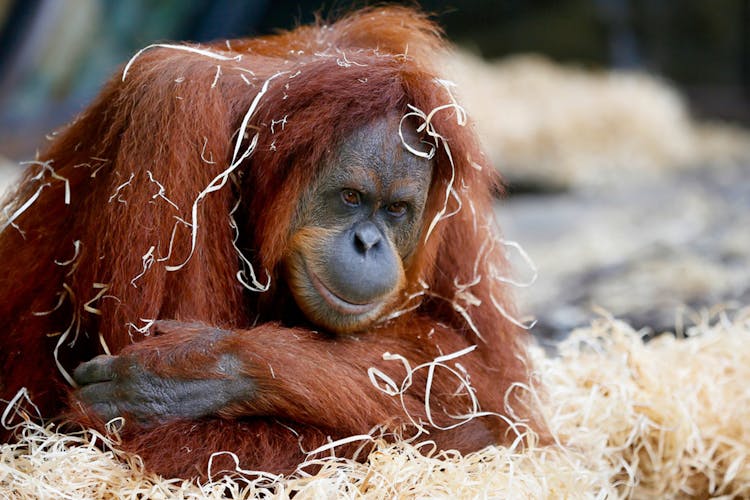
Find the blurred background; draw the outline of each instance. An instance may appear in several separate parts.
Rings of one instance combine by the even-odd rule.
[[[497,215],[507,239],[520,243],[533,260],[539,276],[536,285],[518,292],[526,310],[539,320],[535,332],[543,339],[559,337],[604,310],[654,332],[673,330],[714,312],[750,305],[750,141],[746,127],[750,126],[750,0],[424,0],[406,3],[433,13],[459,51],[444,58],[445,73],[457,83],[491,160],[508,181],[508,196],[497,201]],[[361,6],[365,2],[280,0],[0,0],[0,192],[21,171],[18,162],[31,159],[45,144],[45,135],[67,122],[89,103],[105,80],[138,49],[155,41],[188,40],[197,42],[272,33]],[[511,245],[519,276],[531,279],[536,273]]]

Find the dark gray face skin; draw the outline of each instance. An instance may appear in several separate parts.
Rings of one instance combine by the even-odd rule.
[[[424,209],[432,175],[432,163],[413,154],[404,147],[398,132],[400,116],[392,115],[374,121],[358,130],[346,139],[318,180],[304,196],[293,226],[293,233],[308,233],[317,235],[296,244],[293,237],[293,251],[287,259],[287,275],[294,298],[310,320],[336,333],[345,333],[364,329],[382,314],[404,284],[404,263],[414,251],[419,243]],[[417,134],[405,121],[402,128],[404,138],[413,147],[420,149]]]

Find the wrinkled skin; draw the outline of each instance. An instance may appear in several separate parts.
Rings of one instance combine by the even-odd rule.
[[[241,374],[239,360],[231,354],[222,354],[212,366],[194,365],[193,378],[166,376],[146,367],[139,354],[126,352],[118,356],[102,355],[78,366],[73,375],[78,384],[83,386],[78,392],[79,398],[86,403],[91,411],[106,421],[121,416],[133,417],[141,426],[150,426],[176,418],[193,419],[216,414],[232,403],[251,399],[255,391],[255,383],[249,378]],[[198,338],[186,349],[205,350],[207,337],[227,337],[231,332],[206,329],[197,325],[185,325],[175,322],[160,322],[154,327],[157,333],[161,332],[163,323],[209,332],[202,338]],[[189,366],[188,362],[179,364],[183,367]]]

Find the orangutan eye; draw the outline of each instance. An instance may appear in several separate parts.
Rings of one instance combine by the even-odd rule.
[[[351,189],[343,189],[341,192],[341,197],[345,204],[355,207],[360,205],[361,201],[359,192],[355,190]]]
[[[401,201],[397,202],[390,203],[386,208],[387,212],[394,217],[402,217],[407,211],[408,206],[406,202]]]

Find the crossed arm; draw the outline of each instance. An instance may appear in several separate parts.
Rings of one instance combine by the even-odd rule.
[[[368,374],[368,368],[375,367],[399,384],[407,374],[403,363],[382,360],[384,351],[402,355],[414,366],[432,360],[443,352],[454,352],[470,345],[464,337],[449,330],[419,332],[418,326],[412,336],[398,335],[379,330],[355,336],[329,338],[308,330],[285,328],[275,324],[267,324],[248,330],[229,331],[198,324],[161,321],[155,324],[156,336],[127,347],[117,356],[99,356],[77,367],[73,375],[80,386],[77,398],[104,421],[121,415],[143,426],[153,426],[171,420],[207,417],[274,416],[326,428],[362,432],[376,425],[405,418],[405,411],[414,418],[423,418],[425,414],[425,375],[414,373],[414,382],[403,398],[387,394],[375,387]],[[460,398],[454,394],[457,383],[449,377],[436,377],[431,393],[434,408],[455,407]],[[471,367],[474,353],[460,360],[463,367]]]

